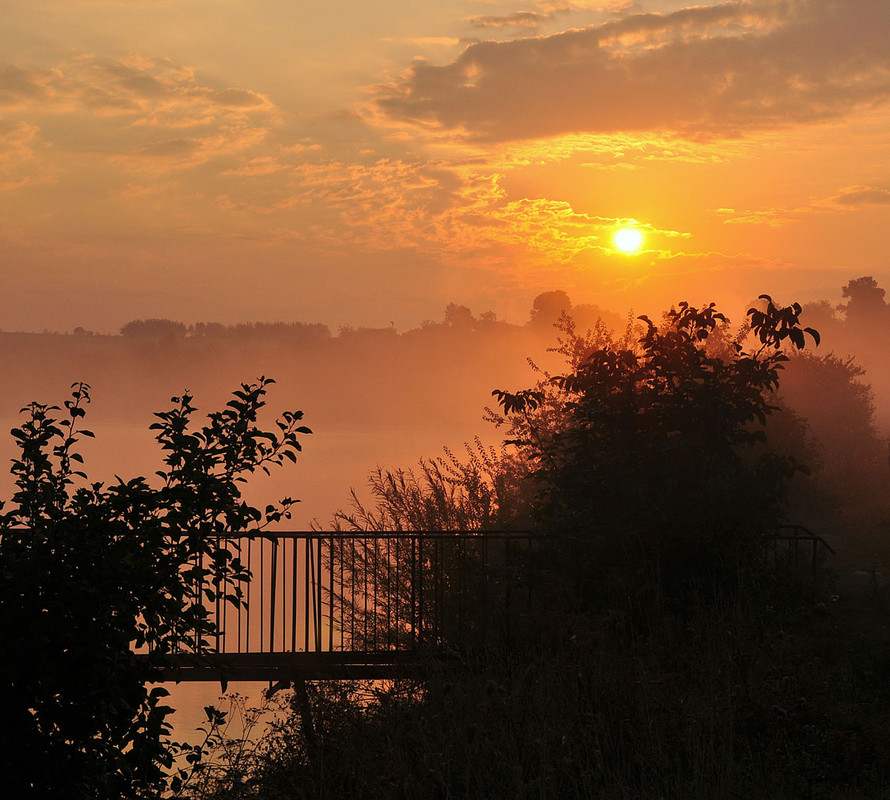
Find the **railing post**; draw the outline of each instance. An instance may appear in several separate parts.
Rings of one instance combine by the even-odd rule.
[[[322,562],[322,538],[313,536],[313,538],[316,543],[316,568],[317,581],[316,588],[316,652],[322,652],[322,647],[323,591]]]
[[[279,543],[277,538],[272,542],[271,561],[271,569],[270,606],[269,616],[270,620],[269,629],[269,653],[275,652],[274,641],[275,629],[277,586],[278,549]]]
[[[300,540],[295,538],[292,542],[291,551],[290,568],[288,571],[291,576],[291,627],[290,652],[297,652],[298,620],[298,591],[297,589],[298,577],[299,544]]]

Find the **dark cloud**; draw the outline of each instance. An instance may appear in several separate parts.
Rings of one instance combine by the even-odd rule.
[[[191,156],[197,149],[201,143],[192,139],[176,139],[150,145],[137,151],[136,155],[143,156],[170,158],[181,158]]]
[[[268,102],[263,96],[252,91],[238,88],[227,88],[214,93],[211,99],[216,103],[222,106],[233,108],[253,108],[262,106],[267,104]]]
[[[121,81],[121,86],[125,89],[140,97],[147,99],[156,99],[166,96],[169,92],[169,85],[155,77],[150,75],[133,75],[126,78]]]
[[[532,28],[537,27],[540,23],[551,19],[554,14],[541,12],[521,11],[512,14],[501,16],[474,16],[467,19],[468,23],[476,27],[485,28],[492,28],[515,27]]]
[[[839,204],[851,206],[872,205],[890,205],[890,190],[878,188],[866,187],[856,187],[858,188],[848,190],[837,197],[836,200]]]
[[[488,41],[470,45],[456,61],[441,67],[419,60],[404,81],[383,90],[378,103],[393,118],[465,131],[476,140],[512,140],[575,132],[670,131],[691,137],[725,136],[836,117],[862,106],[879,104],[890,98],[890,1],[881,0],[731,0],[717,5],[692,7],[667,14],[635,14],[597,26],[550,36],[503,42]]]
[[[46,70],[25,68],[10,64],[0,65],[0,106],[15,106],[25,102],[42,101],[50,96],[46,85],[53,79],[53,74]]]

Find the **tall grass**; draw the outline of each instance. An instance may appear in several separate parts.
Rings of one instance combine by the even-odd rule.
[[[719,597],[672,612],[653,599],[616,602],[592,614],[573,611],[563,592],[555,591],[535,636],[521,647],[480,649],[460,664],[429,663],[423,680],[406,677],[383,684],[320,682],[306,686],[313,731],[309,745],[305,707],[292,694],[280,696],[290,712],[271,726],[259,747],[247,753],[237,767],[193,787],[194,798],[512,798],[874,798],[890,797],[890,731],[884,722],[890,709],[890,690],[885,679],[890,662],[890,636],[883,594],[865,592],[832,602],[830,595],[813,603],[794,592],[756,587],[748,593]]]

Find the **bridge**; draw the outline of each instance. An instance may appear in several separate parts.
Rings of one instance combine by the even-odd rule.
[[[252,574],[239,603],[228,602],[216,591],[214,600],[204,605],[216,631],[199,656],[200,642],[168,658],[161,674],[165,681],[283,681],[332,678],[385,678],[409,669],[414,672],[429,659],[457,655],[457,648],[481,647],[495,639],[509,643],[530,630],[524,622],[534,607],[534,576],[545,556],[545,534],[525,531],[315,532],[233,535],[219,543],[239,558]],[[833,548],[803,526],[782,526],[768,542],[765,557],[802,580],[801,585],[814,592],[821,563]]]
[[[401,669],[414,668],[428,656],[445,657],[459,644],[489,640],[493,635],[510,638],[532,606],[529,561],[540,548],[544,539],[539,533],[498,531],[348,532],[301,532],[231,536],[219,544],[238,556],[253,576],[242,588],[242,603],[228,602],[219,594],[205,606],[216,631],[199,656],[199,643],[167,658],[162,678],[179,681],[274,681],[298,678],[375,678],[391,676]]]

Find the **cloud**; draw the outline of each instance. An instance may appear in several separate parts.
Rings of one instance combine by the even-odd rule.
[[[212,0],[43,0],[49,6],[61,6],[68,7],[72,6],[91,7],[121,7],[129,9],[147,9],[177,5],[214,2]]]
[[[232,218],[231,228],[245,229],[252,225],[264,235],[282,240],[307,237],[343,251],[374,253],[413,252],[425,257],[444,258],[457,262],[520,264],[548,271],[597,258],[616,259],[611,235],[620,224],[634,224],[645,233],[649,259],[674,258],[677,242],[690,236],[685,232],[659,229],[648,222],[592,215],[575,209],[570,203],[541,196],[509,197],[497,164],[416,161],[383,158],[370,163],[324,159],[284,165],[284,158],[277,161],[257,160],[243,168],[225,174],[233,176],[253,175],[258,181],[275,170],[276,182],[263,184],[261,193],[239,192],[237,186],[218,200],[221,209]],[[311,219],[311,224],[294,229],[294,219]]]
[[[270,103],[267,97],[253,91],[235,88],[228,88],[218,91],[204,90],[209,101],[228,108],[250,108],[254,109],[270,107]]]
[[[772,227],[780,227],[813,215],[855,211],[861,207],[872,206],[890,205],[890,189],[865,185],[858,185],[845,188],[839,192],[830,196],[815,199],[803,205],[791,207],[776,207],[752,210],[741,210],[733,208],[716,208],[716,213],[726,224],[742,224],[765,225]]]
[[[472,44],[454,61],[441,67],[419,59],[403,79],[379,89],[378,107],[393,120],[450,131],[477,141],[508,141],[577,132],[669,131],[689,138],[732,137],[749,132],[839,117],[858,108],[880,104],[890,98],[890,53],[886,33],[890,28],[890,4],[884,0],[730,0],[710,6],[696,6],[664,14],[632,14],[581,30],[504,42],[488,41]]]
[[[634,4],[634,0],[576,0],[572,2],[565,0],[539,0],[534,11],[525,10],[503,15],[476,15],[468,17],[465,21],[474,27],[486,29],[511,28],[529,29],[536,28],[558,16],[581,10],[607,11],[614,13]]]
[[[890,205],[890,190],[882,188],[877,188],[866,186],[858,186],[849,188],[834,198],[836,202],[842,205],[847,206],[882,205]]]
[[[201,165],[214,158],[235,155],[262,141],[279,122],[279,112],[265,95],[246,88],[208,85],[190,68],[165,59],[137,57],[114,59],[85,54],[69,58],[49,68],[0,63],[0,111],[9,122],[27,123],[41,132],[42,158],[59,158],[61,154],[105,157],[109,163],[140,171],[161,172]]]
[[[14,64],[0,64],[0,109],[7,111],[24,111],[41,115],[64,114],[81,111],[104,115],[131,117],[134,124],[150,124],[184,126],[205,124],[212,121],[243,119],[258,112],[275,113],[274,106],[266,96],[247,89],[236,87],[217,88],[202,84],[192,69],[164,59],[141,58],[111,59],[82,55],[67,60],[50,69],[18,66]]]
[[[284,168],[282,164],[273,156],[257,156],[250,159],[245,163],[239,167],[227,169],[221,174],[230,176],[235,175],[239,176],[260,177],[275,174],[281,172]]]
[[[0,119],[0,191],[6,191],[37,183],[53,182],[52,176],[37,163],[35,151],[39,130],[35,125],[25,122],[10,123]]]
[[[0,64],[0,108],[6,111],[13,110],[35,103],[41,103],[51,99],[53,93],[51,87],[60,77],[59,73],[53,70],[23,67],[12,64]]]
[[[540,23],[550,19],[554,16],[553,12],[542,12],[520,11],[508,15],[498,16],[490,16],[478,15],[467,18],[467,22],[474,27],[483,28],[498,28],[507,27],[536,28]]]
[[[158,143],[140,149],[136,151],[135,155],[142,156],[169,158],[190,158],[200,146],[199,141],[186,139],[176,139]]]
[[[383,40],[387,42],[406,43],[416,45],[424,46],[445,47],[449,48],[454,47],[460,44],[461,40],[458,38],[446,36],[422,36],[421,37],[395,38],[388,37]]]

